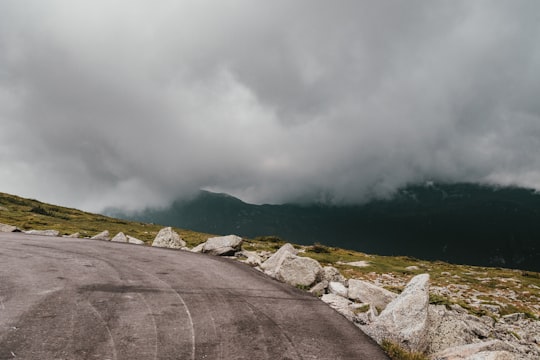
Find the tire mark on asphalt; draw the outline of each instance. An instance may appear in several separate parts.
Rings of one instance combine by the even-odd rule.
[[[105,264],[115,272],[121,281],[130,281],[130,279],[126,279],[124,273],[116,265],[100,256],[98,255],[104,256],[100,253],[91,248],[86,250],[91,250],[95,252],[95,255],[93,255],[76,251],[71,251],[63,248],[43,245],[39,245],[23,243],[23,245],[33,248],[39,248],[72,255],[76,255],[79,257],[87,258]],[[105,325],[113,346],[113,353],[114,359],[117,359],[117,355],[116,344],[110,327],[96,307],[90,303],[89,299],[85,299],[85,303],[90,304],[90,308]],[[147,301],[143,298],[145,305],[149,310],[149,315],[151,316],[154,329],[154,360],[157,359],[158,348],[157,329],[155,318]],[[45,257],[64,260],[65,258],[60,257],[56,254],[48,255],[41,253],[36,254],[42,257]],[[13,252],[18,250],[10,248]],[[29,253],[33,253],[30,250]],[[138,295],[142,297],[139,293]]]
[[[143,302],[148,310],[148,314],[152,320],[152,325],[154,337],[154,360],[157,360],[158,356],[158,333],[156,319],[151,307],[146,299],[139,293],[135,293]],[[121,270],[118,266],[110,261],[103,258],[87,254],[81,254],[76,252],[68,251],[64,252],[79,254],[106,264],[112,269],[116,272],[120,280],[125,281],[132,281],[132,279],[126,278],[124,272],[126,271]],[[139,270],[133,266],[125,265],[126,268],[134,269]]]
[[[156,321],[155,316],[151,315],[152,323],[153,324],[154,336],[155,341],[154,342],[154,360],[157,360],[158,356],[158,333]],[[148,314],[152,314],[152,311],[150,306],[147,301],[141,294],[137,293],[138,297],[141,298],[148,310]]]
[[[110,328],[108,324],[103,318],[98,310],[87,300],[86,302],[90,307],[91,309],[97,316],[105,326],[106,328],[112,344],[113,355],[113,359],[117,360],[117,353],[115,341]]]
[[[209,314],[208,314],[212,322],[212,326],[214,331],[215,336],[217,337],[219,333],[218,333],[216,325],[215,319],[211,313],[210,311]],[[219,349],[219,359],[223,359],[223,346],[221,336],[219,336],[219,341],[218,345]]]
[[[164,284],[168,288],[177,296],[184,307],[186,314],[187,314],[190,326],[191,338],[191,344],[192,342],[191,351],[191,360],[195,360],[196,343],[195,334],[194,324],[193,320],[192,315],[185,301],[178,291],[177,291],[168,283],[151,273],[146,271],[139,268],[134,267],[134,269],[144,273]]]
[[[287,348],[291,350],[296,354],[296,358],[303,360],[304,358],[300,352],[297,349],[294,342],[288,334],[277,322],[256,306],[244,298],[240,298],[240,301],[246,304],[246,305],[254,315],[256,317],[257,313],[263,317],[279,330],[280,334],[285,338],[288,344]]]

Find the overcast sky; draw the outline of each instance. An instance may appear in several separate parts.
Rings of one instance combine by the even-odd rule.
[[[1,0],[0,5],[0,191],[94,211],[113,205],[131,209],[165,204],[172,199],[191,195],[200,188],[229,193],[251,202],[318,201],[357,202],[372,196],[388,194],[401,185],[429,181],[470,181],[497,184],[516,184],[540,189],[540,1],[454,1],[264,0],[57,1]]]

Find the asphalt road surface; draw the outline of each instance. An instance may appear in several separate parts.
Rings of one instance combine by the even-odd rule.
[[[187,252],[92,240],[56,238],[3,232],[0,236],[0,359],[226,359],[388,359],[379,347],[356,327],[317,298],[287,285],[278,282],[245,265],[231,260]]]

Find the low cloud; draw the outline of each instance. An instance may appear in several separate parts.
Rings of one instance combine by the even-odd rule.
[[[0,7],[0,190],[95,211],[114,205],[130,209],[163,205],[174,198],[190,196],[200,188],[227,192],[252,202],[319,201],[355,203],[372,196],[385,196],[404,184],[426,181],[466,181],[529,186],[540,190],[540,90],[539,3],[531,1],[495,2],[347,1],[336,4],[323,1],[265,2],[238,0],[217,3],[208,1],[95,1],[87,3],[60,1],[3,1]]]

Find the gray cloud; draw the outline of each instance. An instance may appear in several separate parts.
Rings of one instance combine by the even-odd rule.
[[[91,210],[117,205],[132,209],[147,205],[160,205],[178,196],[188,196],[201,188],[227,192],[255,202],[271,202],[315,200],[356,202],[375,195],[384,195],[405,184],[429,180],[464,181],[525,185],[540,189],[540,81],[540,4],[535,1],[491,2],[369,1],[279,1],[271,2],[234,0],[216,3],[208,1],[52,1],[5,1],[0,6],[0,190]]]

